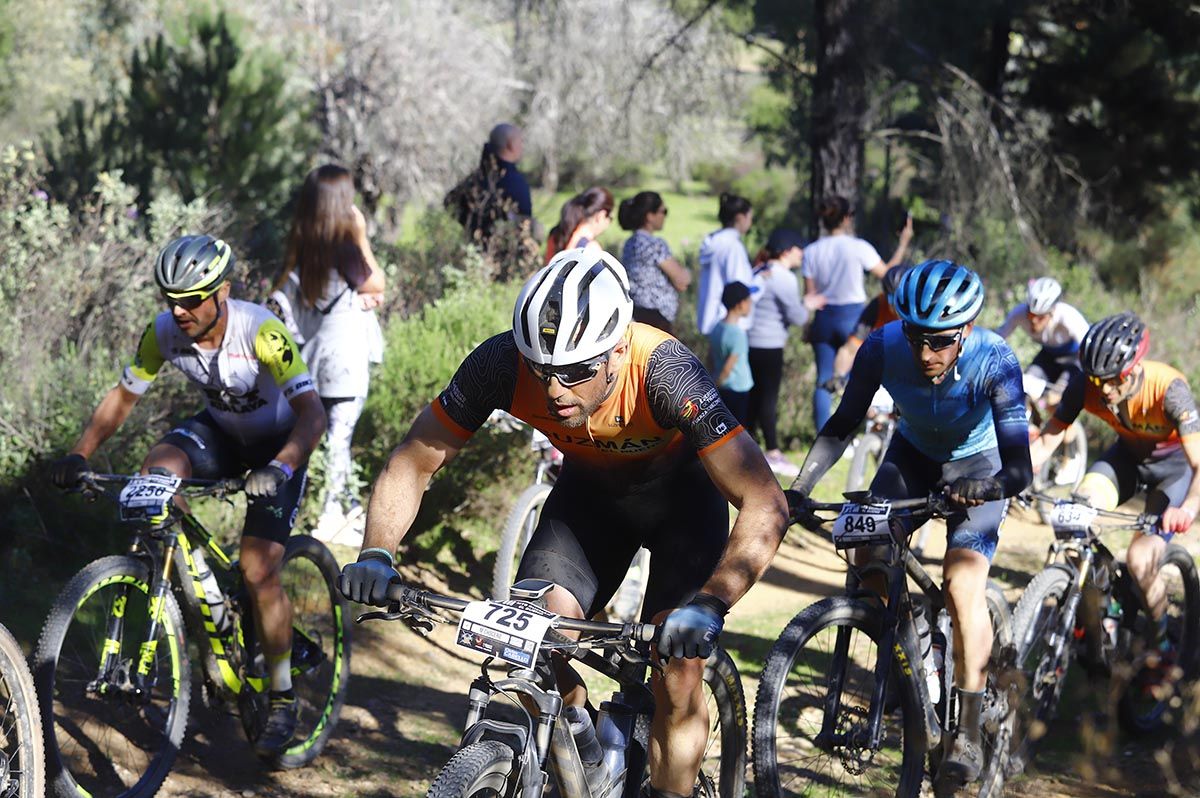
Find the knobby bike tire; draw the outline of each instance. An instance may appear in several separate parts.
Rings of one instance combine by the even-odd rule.
[[[1017,664],[1027,685],[1020,704],[1020,716],[1015,732],[1009,771],[1010,776],[1020,773],[1032,760],[1039,742],[1055,715],[1072,657],[1070,642],[1064,648],[1061,662],[1052,665],[1058,673],[1053,689],[1048,693],[1038,693],[1036,677],[1039,670],[1050,665],[1044,663],[1050,652],[1039,648],[1051,630],[1061,625],[1060,614],[1073,577],[1072,572],[1061,566],[1050,566],[1036,575],[1025,588],[1016,606],[1013,616],[1014,639],[1017,646]],[[1043,652],[1035,661],[1030,661],[1031,654]]]
[[[1007,602],[997,585],[989,583],[985,594],[993,630],[993,647],[986,687],[988,693],[985,708],[997,714],[995,731],[990,731],[985,721],[984,736],[990,739],[991,753],[987,760],[979,782],[978,798],[997,798],[1003,794],[1014,734],[1017,694],[1006,689],[1012,674],[997,672],[1001,665],[999,654],[1003,654],[1005,646],[1013,646],[1013,617]]]
[[[867,432],[862,437],[855,448],[849,468],[847,477],[846,490],[851,491],[863,490],[867,488],[884,454],[882,437],[874,432]],[[868,475],[868,468],[872,470]]]
[[[512,749],[503,743],[493,740],[484,740],[467,746],[457,751],[435,778],[426,794],[426,798],[470,798],[474,796],[502,796],[508,794],[508,783],[510,779],[519,775],[514,769],[514,757]]]
[[[182,742],[187,723],[191,697],[191,666],[187,653],[184,620],[176,599],[169,589],[164,596],[164,623],[160,629],[159,652],[165,642],[172,671],[178,677],[170,679],[171,701],[162,731],[161,748],[153,753],[148,765],[132,785],[95,783],[98,779],[79,773],[90,786],[86,793],[63,759],[58,742],[59,717],[55,712],[56,689],[67,686],[58,684],[62,647],[76,614],[97,591],[107,586],[123,584],[148,596],[150,581],[149,570],[143,561],[127,556],[107,556],[89,564],[71,579],[56,598],[43,628],[34,657],[34,674],[41,705],[50,793],[61,798],[77,798],[88,793],[116,798],[140,798],[154,795],[170,771]],[[63,717],[65,739],[84,730],[72,718]],[[91,668],[93,678],[98,671],[100,648],[97,644]],[[90,752],[85,757],[94,764],[101,759]],[[115,769],[110,766],[112,777],[119,782]]]
[[[783,691],[797,656],[815,634],[826,628],[844,626],[864,633],[877,649],[882,633],[881,613],[877,606],[843,595],[820,600],[804,609],[789,622],[766,658],[756,699],[753,732],[753,759],[756,794],[760,798],[773,798],[784,795],[779,773],[776,734]],[[895,794],[899,798],[916,798],[922,786],[925,751],[921,743],[923,718],[917,684],[919,669],[912,669],[906,674],[898,667],[895,672],[904,738],[900,777]],[[916,652],[904,650],[910,664],[922,661]],[[825,787],[817,787],[814,795],[826,795]],[[856,794],[852,788],[847,794]]]
[[[1195,678],[1200,650],[1200,585],[1194,560],[1187,550],[1175,544],[1168,544],[1160,563],[1160,569],[1169,565],[1178,568],[1183,581],[1184,594],[1182,631],[1183,636],[1178,652],[1177,663],[1182,669],[1181,685]],[[1177,697],[1178,685],[1167,693],[1149,712],[1138,711],[1132,691],[1140,690],[1136,678],[1124,689],[1118,704],[1118,720],[1122,728],[1129,734],[1138,736],[1153,735],[1164,732],[1178,717],[1171,718],[1170,704]],[[1132,576],[1126,572],[1126,578],[1132,581]]]
[[[8,762],[8,791],[15,787],[15,792],[3,792],[13,798],[41,798],[45,789],[45,762],[43,752],[43,729],[34,681],[23,653],[17,642],[4,626],[0,624],[0,742],[0,751]]]
[[[715,783],[717,797],[722,798],[744,798],[747,757],[747,723],[745,697],[739,673],[732,659],[724,649],[717,648],[705,663],[704,681],[712,695],[716,706],[717,718],[710,717],[710,743],[714,732],[719,732],[720,741],[720,760],[715,777],[707,764],[707,745],[705,763],[702,767],[702,772]],[[714,720],[719,724],[719,728],[712,728]]]
[[[299,698],[311,686],[312,696],[304,695],[306,706],[302,704],[299,728],[303,730],[281,754],[271,758],[272,765],[287,769],[305,766],[314,760],[322,751],[336,727],[343,706],[351,672],[351,638],[346,601],[336,586],[339,570],[336,559],[326,546],[308,535],[293,535],[287,539],[282,568],[283,579],[286,588],[289,564],[305,559],[314,566],[323,579],[325,592],[329,599],[332,618],[320,618],[321,625],[334,636],[331,642],[332,655],[315,673],[297,673],[293,667],[293,684]],[[292,621],[298,628],[304,624],[299,618]],[[325,674],[329,679],[328,687],[324,683]]]
[[[553,486],[549,483],[538,483],[529,486],[520,494],[506,520],[503,529],[494,567],[491,597],[497,600],[508,600],[509,590],[516,573],[515,561],[523,552],[524,546],[528,542],[525,538],[525,522],[531,513],[539,513]]]

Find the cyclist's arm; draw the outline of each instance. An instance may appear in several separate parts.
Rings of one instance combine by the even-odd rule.
[[[788,508],[778,482],[766,462],[761,450],[748,433],[743,430],[724,444],[701,452],[701,460],[712,481],[730,503],[739,511],[719,564],[701,591],[717,597],[732,605],[745,594],[767,569],[786,532],[788,521]]]
[[[378,547],[393,552],[407,533],[420,506],[422,496],[433,475],[450,462],[495,409],[510,409],[516,380],[516,348],[511,333],[503,333],[488,339],[468,355],[442,393],[420,413],[402,442],[393,451],[374,485],[368,511],[363,549]]]
[[[1001,337],[1007,339],[1017,327],[1021,318],[1025,317],[1027,305],[1023,304],[1018,304],[1009,312],[1004,321],[994,332]]]
[[[430,405],[422,411],[399,446],[394,449],[374,484],[368,507],[366,526],[362,549],[381,548],[394,553],[414,521],[424,493],[433,475],[454,459],[466,441],[439,420]]]
[[[1168,387],[1164,397],[1164,413],[1174,424],[1181,438],[1185,454],[1193,471],[1192,479],[1186,497],[1178,508],[1190,517],[1188,525],[1200,514],[1200,417],[1194,397],[1185,381],[1176,378]]]
[[[837,409],[822,428],[809,452],[798,476],[791,488],[808,497],[821,478],[840,458],[867,413],[871,401],[881,384],[883,357],[883,337],[881,331],[875,331],[867,339],[856,355],[844,393]]]
[[[79,438],[70,452],[88,458],[123,424],[140,398],[154,380],[165,361],[160,352],[155,331],[156,320],[152,320],[143,331],[133,361],[125,368],[120,382],[109,391],[97,406]]]
[[[679,429],[695,449],[714,484],[739,513],[718,566],[702,590],[733,605],[766,570],[786,531],[788,515],[784,496],[759,447],[735,419],[721,400],[711,378],[697,358],[679,341],[672,339],[659,344],[647,363],[645,383],[652,414],[661,427]]]
[[[989,394],[1001,468],[995,477],[1000,481],[1004,497],[1012,497],[1026,489],[1032,481],[1032,469],[1028,436],[1028,426],[1020,366],[1014,353],[1004,345],[1003,353],[990,379]]]
[[[1055,413],[1044,425],[1036,439],[1029,444],[1031,465],[1034,472],[1038,471],[1062,443],[1069,427],[1078,417],[1084,406],[1084,398],[1085,378],[1081,371],[1072,374]]]

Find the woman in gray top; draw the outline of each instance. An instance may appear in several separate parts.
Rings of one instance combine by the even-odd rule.
[[[749,351],[748,358],[754,385],[750,393],[750,406],[747,427],[752,433],[756,424],[762,431],[768,462],[776,473],[786,477],[795,477],[799,470],[780,450],[777,437],[777,408],[783,368],[783,356],[790,326],[802,326],[808,319],[810,311],[822,308],[825,299],[819,294],[807,295],[801,300],[798,281],[794,271],[801,265],[803,258],[803,239],[798,232],[778,228],[771,235],[758,257],[754,272],[754,281],[760,292],[749,334]]]
[[[618,211],[618,221],[621,227],[634,233],[624,244],[621,259],[629,277],[631,297],[634,303],[633,319],[671,333],[678,308],[678,296],[690,285],[691,275],[673,256],[665,240],[653,234],[662,230],[668,211],[660,195],[656,192],[644,191],[621,202]]]

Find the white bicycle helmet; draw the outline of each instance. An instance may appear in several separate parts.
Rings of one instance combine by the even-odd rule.
[[[1058,281],[1049,277],[1043,277],[1034,280],[1029,283],[1027,304],[1030,312],[1036,315],[1049,314],[1062,295],[1062,287]]]
[[[632,318],[633,303],[630,296],[628,278],[624,267],[611,255],[600,250],[571,249],[561,252],[523,285],[514,309],[513,334],[519,351],[534,364],[560,366],[577,364],[605,354],[621,340]]]

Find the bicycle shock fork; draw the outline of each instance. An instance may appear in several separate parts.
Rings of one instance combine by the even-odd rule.
[[[1090,546],[1081,549],[1078,570],[1069,592],[1057,628],[1051,630],[1050,647],[1054,654],[1054,661],[1059,663],[1075,628],[1077,612],[1086,585],[1091,572],[1091,568],[1094,558],[1094,553]]]
[[[158,633],[164,617],[166,595],[170,588],[170,577],[172,564],[178,541],[178,533],[171,533],[166,538],[162,560],[162,569],[157,579],[152,581],[149,600],[149,622],[146,639],[140,645],[136,673],[131,676],[138,696],[148,697],[153,682],[151,671],[158,644]]]

